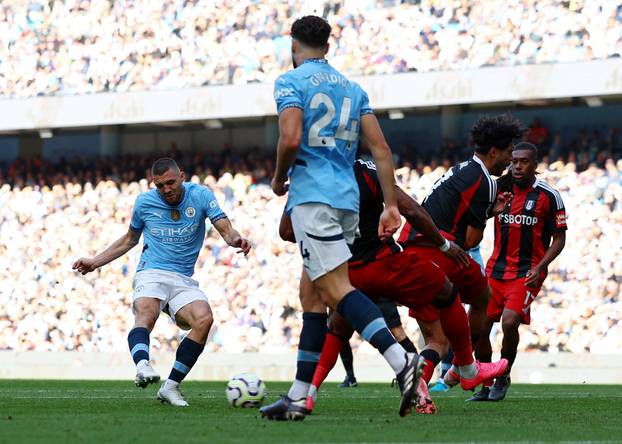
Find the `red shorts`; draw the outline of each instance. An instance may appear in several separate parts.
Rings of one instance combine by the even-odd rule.
[[[460,266],[453,260],[449,258],[444,254],[435,246],[423,246],[412,244],[406,247],[406,252],[413,253],[420,257],[437,265],[454,285],[458,291],[462,302],[471,304],[478,299],[488,285],[487,279],[480,266],[476,261],[471,258],[468,266]],[[439,319],[439,310],[434,306],[430,305],[416,310],[409,310],[409,316],[422,321],[431,322]]]
[[[521,278],[509,280],[498,280],[491,278],[489,280],[491,291],[491,297],[487,309],[487,316],[495,321],[500,321],[502,313],[505,308],[509,309],[521,315],[523,324],[530,324],[530,306],[540,291],[540,287],[526,287],[524,283],[525,278]]]
[[[390,299],[409,308],[417,308],[431,304],[434,298],[443,288],[446,277],[439,267],[412,254],[405,252],[400,252],[367,263],[361,266],[349,266],[349,277],[352,285],[363,292],[372,299],[377,301],[382,298]]]

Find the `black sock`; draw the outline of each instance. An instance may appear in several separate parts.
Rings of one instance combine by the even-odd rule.
[[[417,350],[415,346],[409,338],[410,337],[406,337],[401,341],[399,341],[399,343],[407,352],[412,353],[417,353]]]
[[[454,356],[453,351],[450,347],[448,350],[442,361],[441,370],[441,378],[443,378],[447,372],[451,367]]]
[[[340,352],[340,356],[345,370],[349,378],[354,378],[353,363],[353,355],[351,347],[348,341],[346,341],[343,346]]]
[[[433,369],[437,366],[440,361],[440,356],[435,350],[431,349],[426,349],[421,352],[420,355],[433,364]]]
[[[136,364],[142,360],[149,360],[149,345],[150,343],[149,332],[146,328],[142,327],[136,327],[131,330],[128,335],[128,341],[130,352],[135,363]]]
[[[204,349],[204,344],[200,344],[187,337],[182,340],[176,352],[176,359],[168,379],[178,382],[178,383],[182,381],[191,369]]]
[[[303,324],[300,336],[297,359],[297,369],[295,379],[302,382],[309,383],[312,381],[315,370],[321,354],[327,331],[327,315],[324,313],[305,312],[303,315]]]

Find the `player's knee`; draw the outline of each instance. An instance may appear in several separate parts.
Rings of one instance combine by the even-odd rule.
[[[517,330],[521,322],[521,318],[519,314],[514,312],[510,310],[506,310],[503,314],[501,323],[502,325],[502,329],[504,332]]]
[[[443,287],[439,293],[434,297],[433,304],[435,306],[438,308],[444,308],[448,307],[452,305],[456,299],[458,295],[457,289],[446,279]]]
[[[210,310],[201,314],[196,317],[191,325],[192,330],[199,332],[207,336],[213,324],[213,316]]]

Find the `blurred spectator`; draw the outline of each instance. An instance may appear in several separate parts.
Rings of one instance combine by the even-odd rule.
[[[5,0],[0,3],[0,95],[7,97],[26,97],[42,95],[173,89],[231,83],[270,82],[291,66],[289,28],[294,18],[311,13],[324,15],[334,28],[329,57],[336,68],[349,75],[385,74],[411,71],[466,70],[484,66],[583,61],[622,56],[622,6],[618,1],[506,0],[500,8],[498,2],[486,0],[356,1],[317,0],[304,2],[255,0],[32,0],[28,1]]]

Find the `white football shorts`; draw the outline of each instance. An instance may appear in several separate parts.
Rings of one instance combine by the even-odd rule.
[[[319,203],[308,203],[295,206],[291,212],[291,217],[294,233],[303,261],[304,268],[312,281],[316,280],[349,260],[352,256],[348,245],[353,244],[358,226],[358,213],[344,210],[335,209],[325,204]]]
[[[187,276],[173,272],[161,270],[150,269],[137,272],[133,280],[133,302],[140,298],[145,297],[159,299],[161,311],[167,313],[178,326],[183,329],[189,329],[189,325],[184,325],[177,323],[175,316],[178,311],[183,307],[188,304],[195,301],[209,301],[204,292],[199,287],[198,282]],[[133,304],[131,310],[135,313]]]

